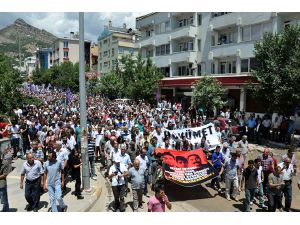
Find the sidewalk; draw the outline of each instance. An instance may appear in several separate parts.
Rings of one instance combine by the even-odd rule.
[[[82,194],[85,198],[79,201],[74,194],[75,186],[75,181],[67,183],[67,194],[63,197],[64,202],[68,207],[67,212],[85,212],[90,210],[90,209],[96,202],[101,195],[102,191],[102,185],[99,178],[95,181],[91,179],[90,182],[92,190],[90,193],[85,193],[83,190]],[[27,204],[24,194],[25,184],[23,190],[19,189],[20,179],[20,173],[22,165],[25,160],[17,159],[19,160],[13,160],[13,171],[9,175],[7,179],[8,185],[8,198],[11,212],[26,212],[25,208]],[[48,212],[50,205],[49,197],[48,193],[42,193],[40,200],[39,212]],[[101,176],[98,172],[97,174],[98,177]]]

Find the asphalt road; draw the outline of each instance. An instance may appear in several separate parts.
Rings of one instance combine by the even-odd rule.
[[[190,188],[185,188],[171,183],[167,184],[166,193],[173,206],[171,212],[243,212],[244,191],[240,193],[238,202],[233,200],[229,201],[224,197],[224,194],[219,195],[215,190],[210,187],[210,181],[196,187]],[[100,173],[103,175],[99,179],[103,180],[104,183],[101,197],[90,211],[93,212],[112,212],[113,196],[111,190],[110,182],[104,178],[103,173]],[[297,182],[300,178],[300,171],[297,176],[293,180],[293,192],[292,211],[296,212],[300,211],[300,191],[297,186]],[[130,191],[125,200],[126,206],[127,204],[126,212],[132,212],[132,196]],[[281,155],[285,154],[287,150],[274,149],[273,151],[276,158],[280,159]],[[255,150],[248,156],[248,159],[254,159],[262,152]],[[261,212],[264,211],[257,206],[258,199],[253,205],[252,212]],[[138,211],[147,212],[147,206],[148,198],[144,196],[143,198],[144,202],[144,209]],[[300,152],[296,153],[298,163],[300,160]],[[221,186],[224,190],[225,186],[222,182]],[[253,149],[257,149],[257,146],[252,146]],[[151,192],[148,194],[152,195],[155,193]]]

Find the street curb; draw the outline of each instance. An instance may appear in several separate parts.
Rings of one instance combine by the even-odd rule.
[[[100,197],[102,193],[102,186],[99,181],[98,183],[97,181],[97,185],[93,187],[94,191],[94,193],[93,193],[88,201],[87,207],[86,205],[82,210],[79,211],[84,212],[89,212],[91,208],[95,205],[97,201]]]

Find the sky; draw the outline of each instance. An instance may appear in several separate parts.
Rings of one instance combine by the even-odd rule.
[[[27,23],[31,25],[40,29],[44,29],[58,37],[69,37],[70,31],[77,32],[79,31],[78,18],[78,13],[71,13],[73,12],[65,13],[57,13],[53,12],[45,13],[46,12],[41,13],[19,12],[6,13],[0,12],[0,30],[7,26],[13,24],[16,19],[21,18]],[[111,20],[113,26],[122,27],[124,22],[127,24],[127,28],[135,28],[135,18],[139,16],[147,14],[147,12],[123,12],[119,13],[101,12],[87,12],[84,14],[85,22],[85,38],[90,40],[96,42],[98,37],[101,33],[103,31],[104,25],[107,25],[109,20]]]

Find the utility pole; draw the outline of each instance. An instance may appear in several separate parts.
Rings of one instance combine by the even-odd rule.
[[[21,49],[20,38],[20,34],[18,30],[18,42],[19,56],[19,72],[21,76]]]
[[[87,137],[88,133],[87,126],[86,103],[86,96],[85,73],[85,63],[84,40],[84,14],[83,12],[79,12],[79,86],[80,94],[79,92],[80,98],[80,127],[81,131],[80,135],[81,141],[81,146],[82,164],[83,162],[82,169],[82,176],[83,186],[84,190],[88,192],[91,191],[90,184],[89,168],[88,159],[87,147],[88,147]]]

